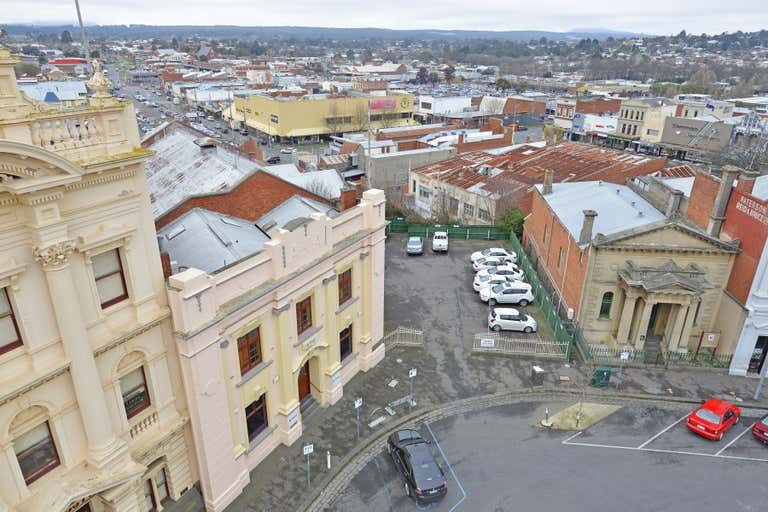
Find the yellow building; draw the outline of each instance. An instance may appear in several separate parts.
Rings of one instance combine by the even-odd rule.
[[[88,87],[95,92],[83,108],[62,109],[30,99],[17,89],[14,73],[15,58],[0,47],[0,512],[133,512],[160,511],[192,486],[198,480],[187,411],[143,167],[151,152],[141,149],[133,106],[109,97],[109,82],[98,68]]]
[[[369,126],[369,108],[370,110],[370,128],[375,129],[413,125],[414,99],[412,95],[396,94],[385,96],[373,96],[357,93],[351,93],[347,95],[336,95],[322,94],[299,97],[273,97],[265,95],[252,95],[245,97],[236,97],[230,109],[224,110],[224,117],[242,123],[268,136],[293,140],[318,140],[321,135],[330,135],[367,130]]]

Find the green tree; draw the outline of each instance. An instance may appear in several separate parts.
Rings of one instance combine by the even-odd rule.
[[[455,76],[455,68],[450,65],[443,70],[444,77],[446,82],[452,82]]]
[[[503,91],[506,91],[512,88],[512,84],[511,83],[508,79],[504,78],[498,78],[495,83],[495,87]]]
[[[70,44],[74,41],[71,34],[68,30],[64,30],[61,35],[60,38],[61,43],[66,44]]]
[[[497,224],[500,228],[514,232],[519,238],[523,233],[524,216],[523,212],[519,208],[510,206],[498,220]]]
[[[438,83],[440,79],[438,73],[434,72],[430,72],[428,76],[428,81],[429,83],[434,84]]]
[[[429,74],[426,68],[422,66],[418,70],[416,76],[416,82],[422,84],[427,83],[429,76]]]
[[[40,68],[37,64],[29,62],[20,62],[15,65],[15,71],[17,76],[21,76],[25,75],[32,76],[36,75],[40,73]]]
[[[355,53],[354,50],[350,48],[350,49],[347,50],[346,55],[346,56],[349,61],[353,61],[355,57]]]

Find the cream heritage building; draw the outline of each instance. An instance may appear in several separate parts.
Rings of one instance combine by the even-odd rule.
[[[94,92],[87,105],[65,109],[31,100],[18,91],[13,67],[17,60],[0,47],[0,512],[159,512],[168,501],[177,498],[198,480],[187,410],[144,173],[144,163],[151,153],[140,148],[133,106],[109,97],[110,84],[98,67],[88,86]]]

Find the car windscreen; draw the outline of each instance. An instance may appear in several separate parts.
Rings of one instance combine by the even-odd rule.
[[[707,409],[701,408],[696,411],[695,416],[699,418],[712,424],[720,424],[721,420],[719,415]]]
[[[490,255],[491,251],[490,249],[486,249],[480,252],[484,256]]]
[[[764,426],[768,426],[768,416],[764,416],[759,422]]]
[[[444,480],[441,472],[427,444],[420,443],[408,446],[411,465],[416,486],[422,489],[430,489],[442,485]]]
[[[479,281],[482,282],[488,281],[491,277],[491,275],[490,274],[486,274],[484,275],[479,275],[478,278]]]
[[[492,287],[493,292],[498,293],[504,290],[504,284],[498,284],[498,285]]]
[[[408,241],[408,245],[412,247],[418,247],[420,244],[421,246],[420,240],[416,239],[409,239]]]

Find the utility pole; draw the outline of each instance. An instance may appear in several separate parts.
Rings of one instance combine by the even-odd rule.
[[[83,22],[80,8],[79,4],[79,0],[75,0],[76,9],[80,28],[81,37],[81,41],[83,48],[84,54],[86,61],[90,58],[90,53],[88,50],[88,42],[86,36]]]

